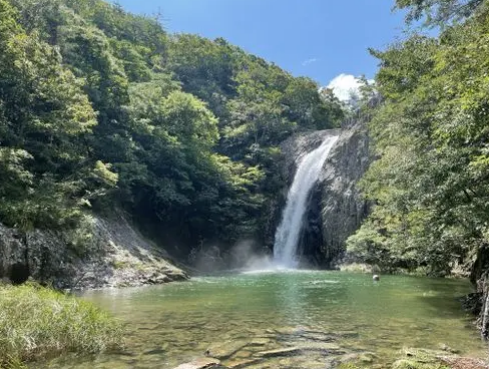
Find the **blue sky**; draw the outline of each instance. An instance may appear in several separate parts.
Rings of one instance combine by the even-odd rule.
[[[377,67],[377,61],[368,54],[367,47],[382,48],[404,34],[403,14],[391,11],[394,0],[118,0],[126,10],[141,14],[149,14],[162,13],[164,27],[171,32],[196,33],[209,38],[222,37],[248,51],[275,63],[296,76],[302,75],[311,77],[322,85],[328,85],[332,79],[341,74],[359,75],[364,74],[369,78],[374,77]]]

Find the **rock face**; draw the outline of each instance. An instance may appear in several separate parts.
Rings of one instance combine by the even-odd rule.
[[[281,146],[286,158],[286,164],[285,169],[290,187],[298,163],[303,155],[319,146],[328,135],[340,135],[324,165],[320,179],[311,194],[299,248],[305,261],[316,266],[331,267],[344,255],[346,239],[356,231],[369,212],[369,204],[361,198],[357,184],[369,166],[369,143],[366,126],[367,118],[357,118],[346,122],[341,130],[332,130],[320,131],[298,135],[288,140]]]
[[[155,284],[187,279],[186,273],[168,262],[165,252],[144,238],[123,215],[117,214],[109,218],[91,217],[87,223],[87,235],[91,236],[82,246],[73,243],[73,238],[62,232],[41,231],[37,230],[26,233],[0,225],[0,279],[14,283],[22,283],[31,278],[42,283],[50,284],[58,288],[92,288],[138,286],[146,284]]]
[[[357,184],[368,168],[370,163],[369,150],[369,142],[365,119],[353,119],[345,125],[336,144],[326,162],[322,174],[315,196],[320,196],[321,212],[320,216],[321,222],[322,242],[321,253],[325,262],[331,266],[344,252],[346,239],[355,232],[369,213],[369,204],[361,196]]]

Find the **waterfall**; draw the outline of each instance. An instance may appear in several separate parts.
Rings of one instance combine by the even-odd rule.
[[[287,197],[287,203],[283,213],[282,220],[275,234],[274,253],[274,264],[279,267],[284,268],[295,268],[299,265],[296,257],[297,247],[306,211],[309,194],[317,181],[321,172],[322,167],[332,148],[338,139],[338,136],[328,136],[318,148],[304,156],[299,164],[291,187]]]

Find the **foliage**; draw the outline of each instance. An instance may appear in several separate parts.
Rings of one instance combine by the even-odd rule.
[[[96,123],[96,115],[82,89],[82,81],[78,79],[63,65],[61,56],[56,49],[43,42],[36,32],[28,36],[16,22],[17,14],[9,4],[2,0],[0,4],[1,22],[0,46],[2,50],[0,57],[0,138],[0,170],[2,177],[8,179],[0,184],[0,217],[5,223],[25,228],[66,224],[77,214],[77,204],[76,197],[82,198],[90,188],[90,183],[83,180],[92,173],[93,163],[89,158],[84,142]]]
[[[298,130],[336,127],[344,117],[341,105],[334,97],[319,93],[317,83],[305,78],[295,78],[275,65],[247,53],[222,39],[210,40],[193,35],[168,35],[155,18],[130,15],[119,6],[99,0],[0,0],[0,176],[0,222],[25,229],[34,228],[78,227],[83,209],[92,207],[101,210],[119,202],[138,219],[168,233],[189,234],[184,241],[191,245],[216,239],[228,244],[239,237],[263,236],[272,204],[277,201],[283,181],[279,169],[281,157],[279,143]]]
[[[96,353],[117,348],[122,344],[121,326],[109,316],[85,301],[31,284],[18,287],[0,285],[0,368],[21,368],[24,364],[37,358],[57,355],[66,352]]]
[[[373,212],[357,234],[348,240],[348,249],[362,259],[381,264],[408,268],[427,267],[433,274],[446,275],[456,265],[470,259],[487,241],[489,218],[486,210],[489,199],[487,181],[489,170],[487,130],[488,124],[488,88],[486,51],[489,46],[488,9],[482,6],[474,16],[464,22],[446,28],[438,39],[415,35],[403,42],[393,45],[385,51],[371,51],[382,63],[375,84],[386,101],[375,112],[369,129],[374,142],[374,155],[378,158],[364,177],[361,186],[365,196],[375,204]]]
[[[443,26],[448,23],[462,20],[472,15],[477,8],[483,4],[485,0],[396,0],[396,7],[403,9],[408,8],[409,12],[407,13],[406,20],[409,22],[415,21],[424,18],[427,25],[434,25]]]

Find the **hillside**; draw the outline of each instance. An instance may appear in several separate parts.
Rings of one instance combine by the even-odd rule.
[[[272,222],[282,183],[279,167],[282,159],[279,143],[297,131],[338,127],[344,115],[340,102],[327,90],[320,92],[316,83],[306,78],[295,78],[275,65],[245,52],[221,39],[211,40],[188,34],[171,35],[166,32],[156,18],[131,15],[118,6],[99,0],[0,0],[0,116],[0,223],[27,233],[33,229],[70,231],[80,239],[79,224],[87,214],[110,212],[115,206],[123,208],[139,226],[177,257],[187,257],[191,248],[218,242],[224,248],[243,238],[270,239],[274,231]]]

